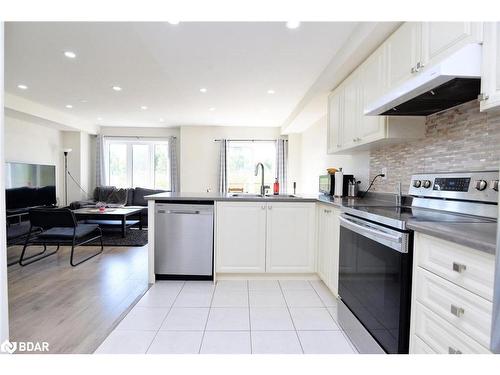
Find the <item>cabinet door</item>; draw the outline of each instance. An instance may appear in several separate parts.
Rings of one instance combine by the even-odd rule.
[[[341,87],[331,93],[328,99],[328,113],[327,136],[327,149],[328,153],[332,153],[338,150],[342,147],[341,135],[342,131],[342,112],[343,106],[342,89]]]
[[[314,272],[315,268],[315,205],[314,203],[279,202],[275,203],[268,203],[267,218],[267,235],[266,268],[266,272],[285,273],[307,273]]]
[[[343,96],[344,100],[343,106],[342,129],[341,137],[342,141],[342,148],[346,148],[351,147],[356,144],[360,116],[358,110],[360,109],[359,104],[359,82],[357,74],[353,73],[347,79],[344,84]]]
[[[366,143],[385,138],[386,133],[386,125],[385,116],[370,116],[364,115],[364,110],[367,105],[378,98],[384,90],[384,58],[383,49],[378,49],[359,69],[359,107],[357,110],[359,117],[359,125],[356,136],[358,144]]]
[[[500,22],[489,22],[485,24],[484,30],[483,55],[482,78],[481,82],[482,92],[486,98],[480,102],[480,107],[481,111],[500,108]]]
[[[339,258],[340,224],[340,211],[336,209],[333,209],[329,219],[329,230],[331,234],[329,239],[330,259],[330,276],[329,281],[327,284],[331,291],[335,296],[338,296],[339,270]]]
[[[328,287],[331,275],[331,251],[330,249],[332,233],[330,229],[330,226],[332,214],[331,215],[332,209],[325,206],[321,205],[318,208],[318,246],[317,269],[318,275]]]
[[[465,45],[469,43],[479,43],[482,38],[482,24],[477,22],[422,22],[422,62],[425,66],[434,64],[458,50]]]
[[[386,84],[387,90],[393,89],[413,76],[412,69],[420,59],[421,51],[421,23],[415,22],[406,22],[390,36],[384,44],[387,61],[387,80]]]
[[[265,272],[266,230],[266,204],[262,202],[217,202],[216,223],[216,271],[230,273],[234,272],[255,273]]]

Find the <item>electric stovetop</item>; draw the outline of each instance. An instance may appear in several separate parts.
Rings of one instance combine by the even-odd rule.
[[[494,219],[476,216],[468,215],[418,207],[398,206],[354,206],[345,207],[344,211],[350,215],[360,217],[378,223],[404,230],[405,230],[407,221],[432,222],[465,223],[472,223],[495,222]]]

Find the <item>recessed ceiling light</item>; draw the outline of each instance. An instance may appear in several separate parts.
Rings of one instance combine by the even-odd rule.
[[[300,22],[298,21],[289,21],[286,23],[286,27],[290,29],[295,29],[299,27],[300,26]]]
[[[170,24],[173,25],[177,25],[181,22],[179,21],[177,21],[173,20],[174,21],[166,21]]]
[[[161,118],[160,117],[159,122],[164,122],[164,120],[165,119]]]
[[[74,52],[70,51],[65,51],[64,54],[67,58],[73,59],[76,58],[76,54]]]
[[[102,121],[104,119],[102,117],[98,117],[97,119],[98,121]]]
[[[69,104],[68,103],[65,107],[69,109],[72,109],[73,107],[73,105]]]
[[[21,84],[17,85],[18,88],[22,90],[27,90],[28,88],[28,86],[23,84]]]
[[[84,99],[79,101],[82,103],[86,103],[89,101]]]
[[[211,107],[210,106],[209,111],[215,111],[216,108],[215,107]]]
[[[143,105],[143,106],[140,107],[142,111],[143,110],[147,110],[148,108],[148,107]]]
[[[200,90],[200,92],[205,93],[207,92],[207,88],[200,88],[199,92]]]
[[[273,95],[271,94],[275,94],[275,90],[271,89],[270,88],[267,92],[267,93]]]
[[[122,88],[119,86],[112,86],[112,89],[115,91],[122,91]]]

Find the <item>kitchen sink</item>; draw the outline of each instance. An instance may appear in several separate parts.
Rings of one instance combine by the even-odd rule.
[[[277,199],[285,199],[296,198],[298,197],[294,195],[282,194],[278,195],[270,194],[266,194],[263,198],[262,196],[258,194],[239,193],[238,193],[231,194],[231,197],[244,198],[256,198]]]
[[[259,198],[262,196],[258,194],[240,193],[234,193],[236,194],[231,194],[231,197],[249,198]]]

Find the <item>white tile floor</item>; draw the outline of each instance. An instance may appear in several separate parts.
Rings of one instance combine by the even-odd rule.
[[[158,281],[143,297],[96,351],[96,353],[148,353],[181,354],[211,353],[224,354],[335,354],[357,353],[335,320],[337,315],[337,303],[335,298],[321,281],[291,280],[251,280],[247,281],[219,281],[215,287],[211,282],[191,281]]]

